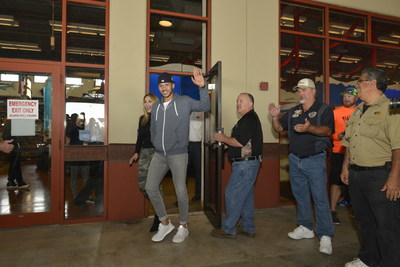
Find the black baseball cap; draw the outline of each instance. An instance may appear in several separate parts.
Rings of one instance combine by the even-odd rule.
[[[174,83],[174,81],[172,75],[168,73],[164,72],[165,73],[160,74],[158,78],[158,84],[163,83],[169,82]]]

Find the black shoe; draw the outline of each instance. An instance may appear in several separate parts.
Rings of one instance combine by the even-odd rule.
[[[150,227],[150,232],[154,232],[158,231],[159,226],[160,222],[158,216],[156,215],[155,214],[153,224],[151,228]]]
[[[337,225],[340,224],[340,221],[337,216],[337,212],[335,211],[331,211],[332,223]]]
[[[7,189],[13,189],[17,188],[17,184],[13,181],[8,181],[7,184]]]
[[[251,238],[255,238],[255,232],[248,232],[244,230],[241,226],[237,226],[237,234],[245,236]]]
[[[226,232],[219,228],[217,228],[211,231],[211,235],[212,237],[221,238],[235,239],[237,238],[236,234],[231,234]]]

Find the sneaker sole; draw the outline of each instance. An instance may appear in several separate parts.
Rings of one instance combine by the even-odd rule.
[[[288,237],[290,237],[290,238],[295,240],[308,239],[312,239],[316,236],[315,235],[309,236],[300,237],[300,238],[289,235],[291,234],[289,232]]]
[[[319,250],[319,252],[324,254],[331,255],[332,253],[332,251]]]
[[[172,228],[168,230],[160,240],[153,240],[153,237],[152,240],[154,242],[159,242],[163,241],[164,238],[174,230],[174,227],[172,227]]]

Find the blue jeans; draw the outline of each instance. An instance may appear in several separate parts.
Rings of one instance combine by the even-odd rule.
[[[333,236],[334,232],[330,211],[329,203],[326,185],[327,181],[326,170],[326,152],[313,156],[305,158],[300,158],[292,153],[289,154],[289,160],[290,180],[292,192],[296,199],[297,203],[297,223],[313,231],[312,205],[311,201],[314,200],[314,208],[316,220],[315,232],[319,236]]]
[[[254,184],[256,180],[260,164],[259,160],[250,160],[248,161],[232,162],[232,173],[227,187],[225,191],[226,211],[226,215],[221,228],[226,232],[232,234],[236,234],[236,225],[240,217],[242,218],[241,222],[241,226],[246,232],[255,233],[254,216]]]

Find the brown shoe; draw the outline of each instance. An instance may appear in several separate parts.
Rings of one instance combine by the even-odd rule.
[[[231,234],[226,232],[219,228],[217,228],[211,231],[211,236],[218,238],[223,238],[236,239],[236,234]]]
[[[237,234],[245,236],[251,238],[255,238],[255,233],[253,232],[249,232],[245,231],[240,225],[237,228]]]

